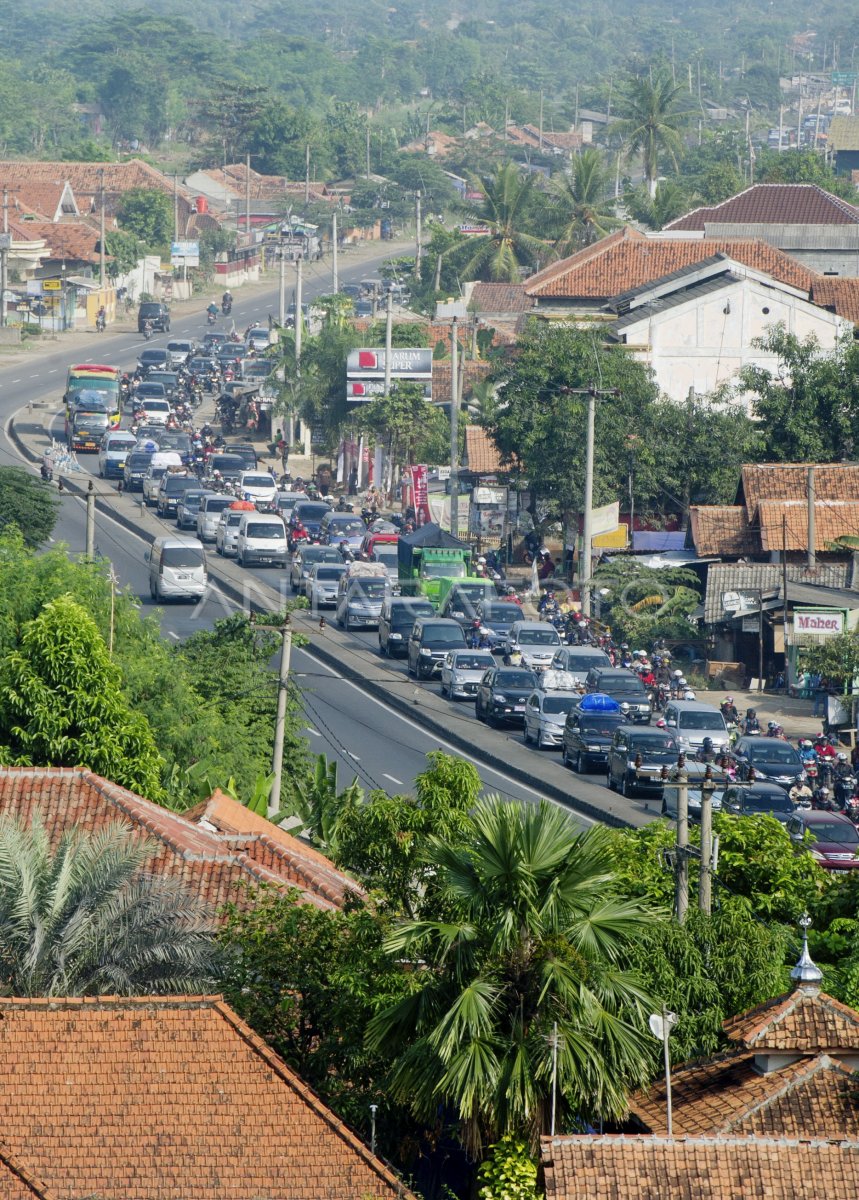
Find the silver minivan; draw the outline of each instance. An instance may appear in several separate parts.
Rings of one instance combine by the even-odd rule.
[[[685,701],[679,700],[669,702],[666,706],[663,715],[667,728],[676,734],[678,745],[685,751],[696,751],[700,749],[705,738],[711,738],[715,751],[727,749],[729,742],[729,735],[725,721],[719,709],[696,701]]]
[[[204,542],[215,541],[219,522],[222,516],[236,500],[233,496],[214,493],[205,495],[197,512],[196,529],[198,538]]]
[[[236,558],[239,566],[258,565],[286,567],[288,556],[286,530],[283,520],[279,516],[252,512],[245,512],[240,523],[236,544]]]
[[[149,566],[150,594],[155,601],[170,599],[198,601],[204,597],[208,582],[204,547],[198,539],[186,537],[164,536],[155,539],[150,550],[145,553]]]

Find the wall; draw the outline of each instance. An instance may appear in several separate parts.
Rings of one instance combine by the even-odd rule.
[[[848,225],[743,224],[737,223],[706,223],[704,236],[718,238],[742,237],[762,239],[782,250],[811,270],[855,277],[859,276],[859,223]]]

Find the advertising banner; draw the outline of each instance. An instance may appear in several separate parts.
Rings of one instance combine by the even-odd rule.
[[[416,514],[418,527],[430,523],[432,518],[429,506],[428,483],[428,470],[425,464],[412,465],[409,469],[411,477],[413,496],[413,503]]]

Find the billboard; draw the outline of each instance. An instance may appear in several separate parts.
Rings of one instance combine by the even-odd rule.
[[[347,379],[347,400],[358,402],[368,402],[384,395],[384,381],[372,379]],[[424,395],[427,400],[431,400],[431,383],[424,381],[415,381],[422,382]]]
[[[839,610],[807,609],[795,608],[793,614],[795,636],[812,635],[816,637],[827,637],[838,636],[845,632],[845,613]]]
[[[199,241],[173,241],[171,245],[171,266],[186,266],[190,267],[199,265]]]
[[[386,371],[386,350],[382,348],[360,348],[348,352],[346,367],[347,400],[351,402],[368,402],[384,394],[384,383]],[[431,400],[431,388],[433,351],[429,348],[395,348],[391,350],[390,376],[392,381],[404,381],[424,384],[424,395],[427,400]]]

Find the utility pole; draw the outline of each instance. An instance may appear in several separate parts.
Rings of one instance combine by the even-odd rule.
[[[587,394],[586,462],[584,497],[583,532],[579,563],[579,579],[581,611],[586,618],[591,616],[590,578],[592,561],[593,489],[596,391],[592,388]]]
[[[450,532],[453,537],[459,537],[459,522],[458,499],[459,490],[458,467],[458,350],[458,321],[454,315],[451,326],[451,403],[450,426]]]
[[[174,241],[179,241],[179,225],[178,202],[178,176],[174,172],[173,177],[173,198],[174,220]],[[104,172],[102,168],[100,172],[103,180]]]
[[[414,274],[416,279],[420,279],[421,265],[421,235],[422,231],[421,218],[421,193],[419,190],[416,194],[416,242],[415,265]]]
[[[700,829],[700,848],[699,909],[707,916],[711,915],[712,901],[712,860],[713,846],[712,801],[714,783],[711,769],[708,764],[702,784],[702,799]]]
[[[8,229],[8,188],[4,184],[3,193],[3,232],[0,241],[0,327],[5,328],[7,323],[7,304],[6,297],[8,274],[8,257],[11,241]]]
[[[305,205],[309,203],[310,162],[310,146],[308,141],[305,148],[305,193],[304,197]]]
[[[809,571],[814,571],[816,567],[816,533],[815,520],[816,516],[815,505],[815,466],[809,466],[807,474],[807,564]]]
[[[261,625],[256,623],[252,612],[250,619],[253,628],[265,632],[275,632],[281,634],[281,651],[280,655],[275,732],[272,760],[272,770],[273,780],[269,798],[267,815],[271,820],[280,810],[284,743],[292,638],[292,631],[288,612],[282,625]]]
[[[332,283],[333,293],[337,294],[339,290],[338,251],[338,226],[337,213],[335,209],[332,215]]]
[[[246,188],[245,197],[246,219],[246,234],[248,238],[248,242],[250,241],[251,219],[251,195],[250,166],[251,156],[249,152],[246,156]]]
[[[366,127],[366,178],[369,182],[371,172],[370,163],[371,142],[370,119],[370,112],[368,109]]]
[[[105,172],[104,167],[99,169],[100,185],[100,252],[99,256],[100,262],[100,286],[103,290],[105,283]]]
[[[389,287],[386,296],[385,354],[384,377],[384,395],[386,399],[390,396],[392,367],[392,293]]]
[[[685,756],[681,754],[678,760],[677,780],[677,819],[675,881],[675,918],[680,925],[684,923],[688,907],[688,777],[685,767]]]
[[[544,93],[542,88],[540,94],[540,106],[539,129],[539,147],[542,153],[543,147],[544,108]]]
[[[95,504],[96,496],[93,482],[89,481],[86,497],[86,533],[85,556],[88,561],[92,562],[95,557]]]
[[[279,248],[279,323],[282,329],[285,325],[286,317],[285,258],[285,249],[281,240]]]

